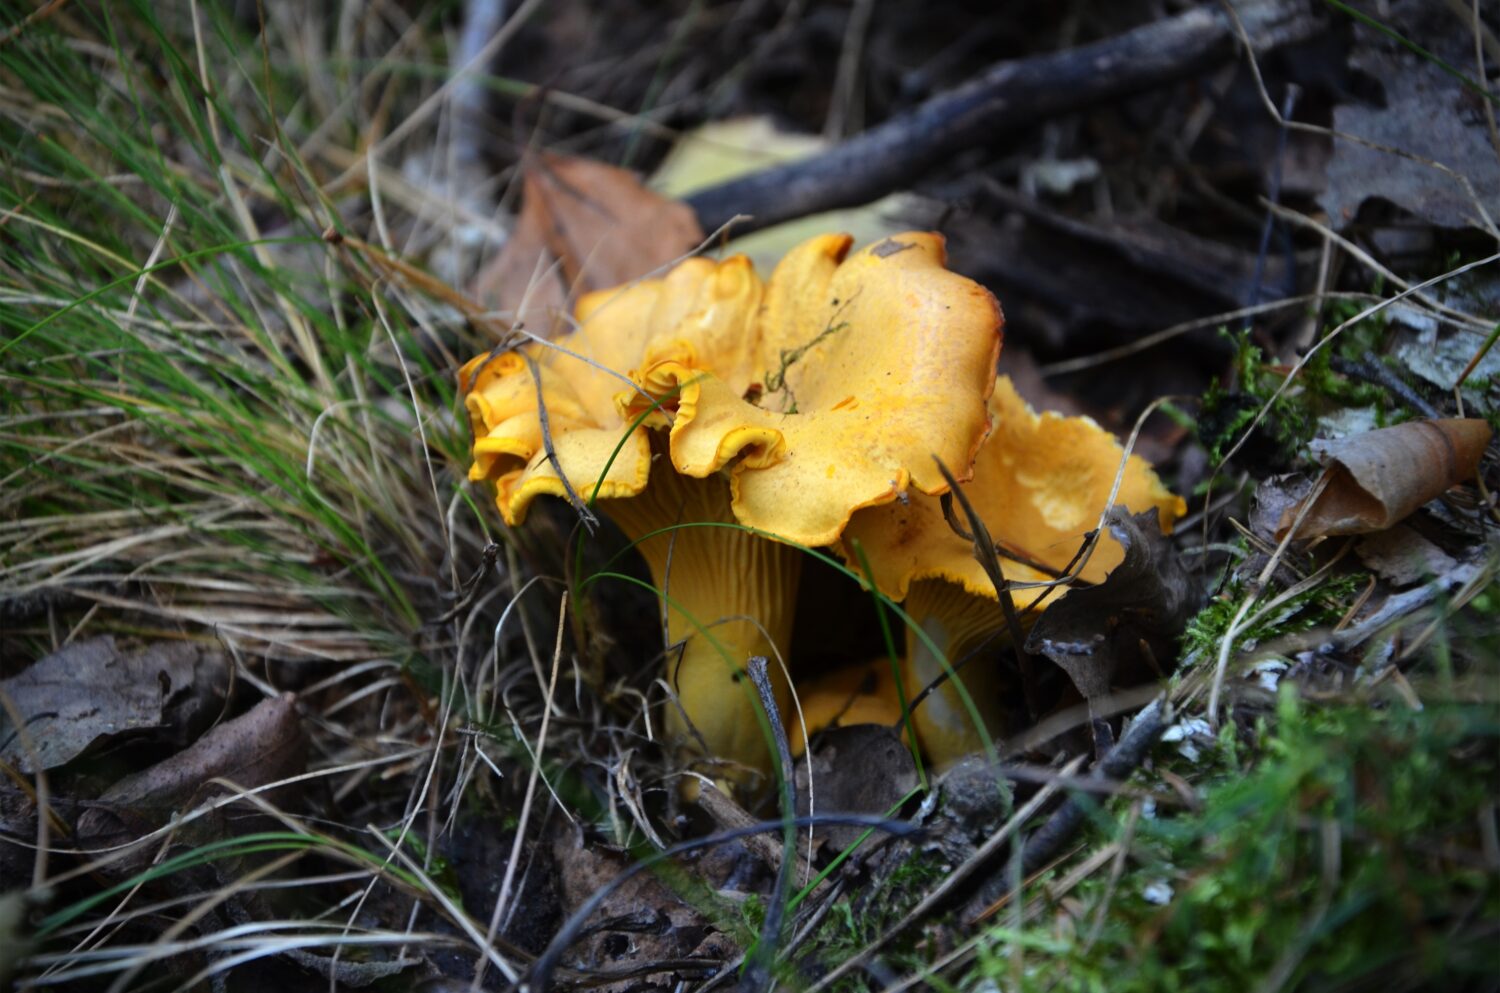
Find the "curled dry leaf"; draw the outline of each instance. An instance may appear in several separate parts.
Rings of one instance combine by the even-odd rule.
[[[216,726],[184,751],[116,783],[101,796],[96,807],[83,813],[76,827],[80,848],[97,849],[120,844],[167,823],[174,813],[183,811],[225,787],[213,785],[212,780],[225,780],[247,790],[293,776],[305,769],[307,740],[291,693],[264,700],[246,714]]]
[[[1389,528],[1450,488],[1473,477],[1492,433],[1487,423],[1478,419],[1444,419],[1415,421],[1329,442],[1313,442],[1313,453],[1325,467],[1321,494],[1315,487],[1312,504],[1297,531],[1298,538],[1370,533]],[[1281,541],[1306,505],[1305,499],[1283,513],[1275,536]]]
[[[474,296],[485,304],[526,323],[535,332],[545,334],[568,308],[569,297],[630,282],[664,267],[692,252],[705,238],[691,209],[680,202],[667,199],[644,187],[634,173],[598,162],[541,152],[529,163],[524,180],[522,209],[506,247],[475,279]]]
[[[64,764],[98,744],[125,734],[151,734],[184,744],[217,714],[227,671],[225,657],[216,650],[188,642],[160,642],[135,653],[122,652],[108,635],[64,646],[0,685],[24,720],[35,754],[26,748],[7,714],[0,710],[0,758],[27,774],[34,772],[36,763],[47,770]]]
[[[1142,643],[1152,646],[1160,658],[1166,651],[1165,641],[1179,634],[1198,602],[1197,586],[1160,528],[1158,512],[1154,509],[1132,516],[1116,510],[1110,513],[1109,530],[1123,547],[1123,559],[1100,585],[1075,590],[1046,609],[1033,627],[1026,643],[1026,651],[1043,655],[1064,669],[1081,694],[1090,700],[1108,693],[1115,670],[1140,654]]]

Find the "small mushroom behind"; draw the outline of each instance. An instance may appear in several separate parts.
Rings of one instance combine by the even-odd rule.
[[[1004,375],[998,379],[989,405],[996,427],[975,458],[972,481],[960,485],[997,544],[1022,554],[1033,566],[1001,556],[1007,581],[1042,582],[1062,573],[1086,541],[1107,503],[1124,452],[1115,439],[1090,419],[1033,412]],[[1000,734],[1003,709],[994,657],[1006,624],[992,583],[974,557],[972,542],[956,535],[945,519],[938,499],[913,493],[908,505],[892,504],[858,512],[844,533],[846,555],[856,540],[862,544],[876,582],[889,597],[905,600],[905,610],[950,663],[980,653],[958,672],[990,736]],[[947,680],[913,711],[913,722],[924,751],[940,767],[982,748],[982,739],[958,689]],[[1184,500],[1168,492],[1148,463],[1133,454],[1127,461],[1115,503],[1138,512],[1155,506],[1164,531],[1187,509]],[[946,667],[921,638],[908,630],[907,698],[944,676]],[[1099,583],[1121,560],[1124,550],[1106,533],[1077,577],[1084,582]],[[1066,592],[1066,586],[1017,590],[1012,595],[1024,624]]]
[[[845,666],[797,684],[797,707],[789,717],[789,742],[793,756],[801,756],[815,734],[833,728],[872,724],[898,729],[903,722],[903,708],[891,662],[886,658],[880,658],[864,664]]]

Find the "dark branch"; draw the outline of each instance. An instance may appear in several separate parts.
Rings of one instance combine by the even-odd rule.
[[[753,218],[734,227],[736,237],[785,221],[832,209],[867,203],[905,187],[966,147],[993,142],[997,134],[1159,86],[1192,75],[1234,56],[1237,41],[1234,27],[1220,11],[1206,6],[1082,47],[999,63],[971,82],[934,97],[908,113],[892,119],[817,156],[743,177],[687,197],[704,230],[715,230],[736,214],[752,214]],[[1265,0],[1240,12],[1256,35],[1273,34],[1278,42],[1308,36],[1314,30],[1310,17],[1290,0]]]

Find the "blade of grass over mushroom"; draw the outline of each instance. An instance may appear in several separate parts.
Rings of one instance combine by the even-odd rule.
[[[581,593],[596,581],[612,580],[646,590],[663,600],[667,608],[680,616],[694,632],[708,642],[729,672],[738,672],[742,667],[730,650],[712,631],[716,624],[734,619],[702,620],[665,591],[645,580],[621,572],[599,571],[590,575],[579,587]],[[754,687],[746,680],[732,680],[737,691],[753,704],[753,710],[767,747],[775,750],[775,734]],[[657,533],[667,533],[678,529],[712,525],[683,524]]]
[[[887,599],[878,590],[872,570],[862,544],[856,540],[851,544],[860,565],[864,587],[871,593],[887,658],[891,669],[901,714],[901,719],[922,791],[926,792],[930,787],[924,766],[917,732],[912,720],[912,711],[901,669],[901,654],[893,637],[885,608]],[[972,703],[965,690],[960,689],[966,701]],[[977,709],[973,717],[979,722]]]
[[[868,590],[884,609],[894,613],[924,646],[936,656],[942,657],[942,651],[906,612],[900,603],[869,583],[865,576],[849,567],[845,562],[818,549],[789,541],[775,534],[734,522],[684,522],[667,526],[641,536],[641,540],[688,528],[727,528],[745,531],[756,536],[786,544],[802,553],[815,559]],[[589,576],[579,588],[580,592],[596,578],[606,578],[601,574],[613,568],[639,541],[633,541],[605,562],[599,571]],[[629,578],[637,582],[634,578],[611,572],[610,578]]]
[[[818,549],[807,547],[735,522],[711,521],[685,521],[641,534],[603,563],[600,569],[580,580],[574,595],[581,596],[597,581],[606,579],[622,581],[649,590],[664,600],[670,609],[681,612],[693,629],[707,635],[712,625],[706,625],[683,609],[670,595],[649,583],[616,570],[616,565],[637,545],[650,539],[686,530],[706,528],[725,528],[739,531],[795,549],[799,553],[813,558],[866,589],[881,610],[893,613],[907,629],[910,643],[918,645],[952,675],[955,691],[963,701],[970,720],[978,724],[980,735],[988,754],[995,755],[993,743],[983,726],[976,703],[955,673],[942,647],[904,608],[863,575],[851,568],[843,561]],[[882,628],[890,658],[899,657],[887,622],[882,620]],[[714,649],[727,666],[733,662],[725,646],[714,640]],[[762,711],[756,709],[764,734],[771,733]],[[909,715],[909,708],[903,699],[902,712]],[[923,769],[919,754],[916,758],[918,770]],[[908,735],[910,740],[915,747],[916,735]],[[928,778],[923,774],[922,781],[925,790]],[[740,685],[741,692],[747,691],[747,687]]]

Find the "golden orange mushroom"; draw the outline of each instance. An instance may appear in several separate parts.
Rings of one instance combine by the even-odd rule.
[[[903,710],[894,672],[889,659],[881,658],[862,665],[844,666],[806,681],[799,681],[797,687],[798,708],[790,715],[789,741],[793,756],[800,756],[814,734],[833,728],[869,724],[897,727],[902,724]]]
[[[971,281],[946,271],[940,236],[916,233],[889,238],[850,256],[847,236],[818,236],[789,253],[764,284],[745,258],[687,260],[663,277],[585,296],[576,307],[577,328],[550,346],[534,342],[519,352],[474,358],[459,374],[476,440],[471,478],[492,480],[505,522],[518,526],[538,495],[594,497],[641,550],[665,599],[669,643],[683,647],[666,674],[682,708],[667,707],[666,732],[684,746],[762,772],[772,765],[752,689],[739,675],[749,655],[785,656],[800,563],[793,545],[831,545],[855,511],[897,499],[909,489],[938,494],[948,488],[930,460],[934,450],[955,466],[966,466],[990,427],[987,407],[1000,340],[1000,313],[992,296]],[[786,689],[773,662],[781,710],[786,713]],[[549,458],[543,434],[550,436],[557,463]]]
[[[1124,452],[1113,436],[1088,418],[1033,412],[1005,376],[998,379],[989,403],[995,427],[976,457],[972,479],[961,487],[996,543],[1025,553],[1041,570],[1001,557],[1007,580],[1042,583],[1071,563],[1105,508]],[[843,535],[846,556],[854,559],[853,543],[862,545],[878,587],[898,600],[926,637],[907,631],[908,658],[902,674],[910,698],[945,672],[932,646],[951,663],[978,651],[1003,632],[1004,621],[992,582],[974,557],[972,543],[953,533],[936,498],[914,495],[904,504],[895,503],[858,512]],[[959,692],[950,680],[913,712],[913,722],[924,751],[940,766],[979,749],[982,741]],[[1127,460],[1114,505],[1138,512],[1155,507],[1165,531],[1186,511],[1185,501],[1169,492],[1145,460],[1133,455]],[[996,667],[981,659],[962,667],[959,675],[990,735],[998,733],[1001,704]],[[1077,577],[1085,582],[1100,583],[1122,559],[1123,548],[1105,532]],[[1015,591],[1012,598],[1024,616],[1034,617],[1045,604],[1065,593],[1064,586]]]

